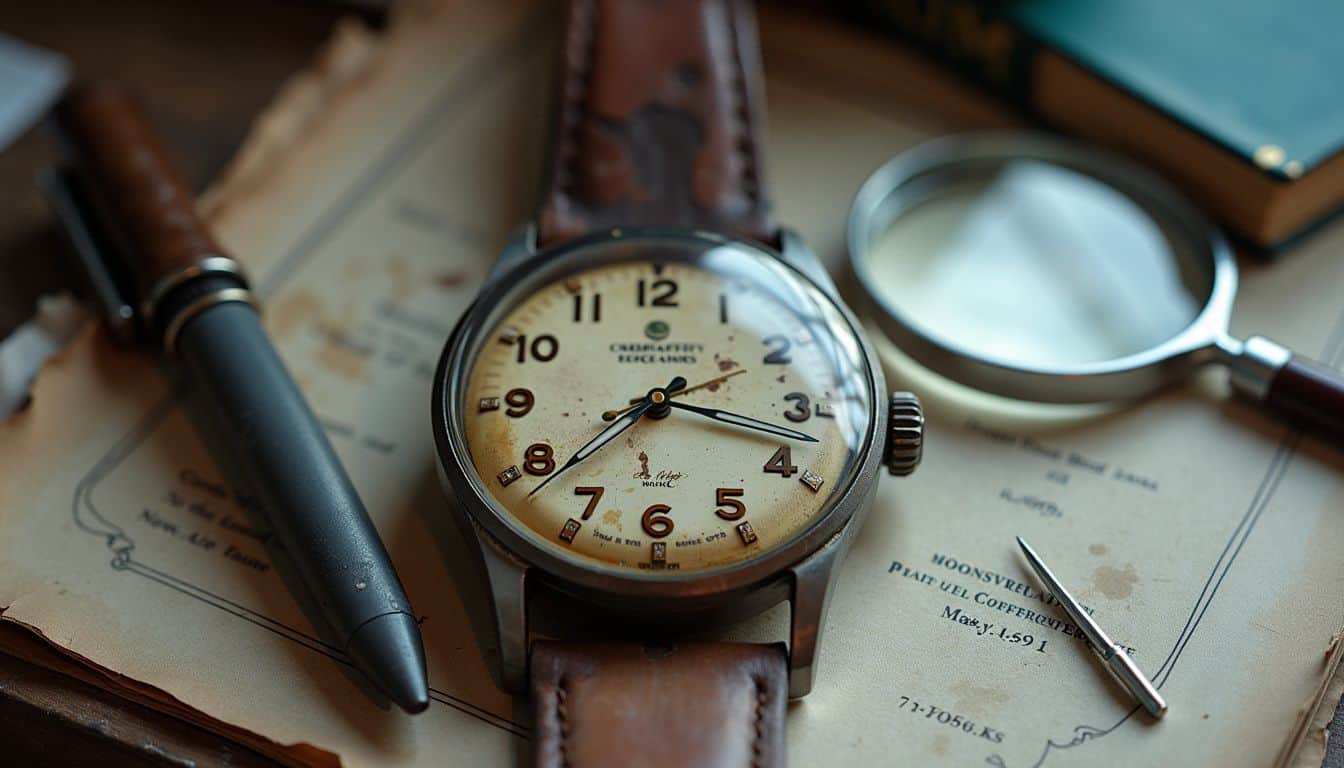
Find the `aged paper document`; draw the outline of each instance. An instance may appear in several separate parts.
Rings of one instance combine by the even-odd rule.
[[[545,6],[465,1],[409,4],[382,38],[347,28],[312,70],[293,83],[206,205],[220,238],[253,270],[277,344],[325,424],[377,523],[423,622],[435,704],[418,718],[376,708],[303,616],[264,548],[260,529],[196,435],[183,393],[146,357],[114,347],[93,327],[46,367],[29,410],[0,426],[0,604],[5,622],[32,629],[83,665],[76,674],[233,735],[292,764],[507,765],[528,753],[527,705],[498,692],[487,672],[492,640],[472,623],[483,596],[435,480],[429,420],[429,384],[441,345],[496,252],[532,211],[548,130],[555,15]],[[892,386],[919,390],[931,415],[924,467],[909,481],[884,481],[873,511],[841,575],[824,633],[816,691],[789,709],[789,747],[794,765],[1266,765],[1287,754],[1322,686],[1332,636],[1344,623],[1344,460],[1325,444],[1298,436],[1231,400],[1218,374],[1123,410],[1033,408],[978,396],[922,373],[885,348]],[[850,197],[872,168],[923,138],[948,131],[1011,125],[1012,121],[918,60],[859,34],[771,10],[762,21],[768,78],[770,181],[780,212],[843,277],[843,226]],[[1232,330],[1263,333],[1336,365],[1344,358],[1344,225],[1335,224],[1268,269],[1248,264]],[[1145,719],[1091,656],[1016,554],[1015,535],[1024,535],[1161,688],[1173,708],[1160,724]],[[782,639],[780,610],[727,630],[737,638]],[[1031,302],[1032,286],[1002,286]]]

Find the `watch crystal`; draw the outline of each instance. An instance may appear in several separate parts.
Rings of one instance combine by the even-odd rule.
[[[872,423],[871,379],[853,330],[827,296],[774,257],[743,245],[652,238],[648,248],[633,238],[590,244],[546,265],[505,293],[477,336],[458,395],[457,417],[478,481],[510,528],[566,557],[639,573],[703,571],[756,558],[799,536],[826,513],[847,488]]]

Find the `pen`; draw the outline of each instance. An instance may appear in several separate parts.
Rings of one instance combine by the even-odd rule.
[[[414,614],[385,549],[361,501],[321,427],[267,337],[241,268],[220,249],[195,213],[192,197],[133,101],[115,86],[95,84],[73,88],[56,108],[54,121],[71,166],[45,174],[41,182],[105,306],[112,331],[123,338],[146,337],[182,371],[193,393],[208,410],[217,439],[230,446],[275,535],[347,655],[387,697],[408,712],[422,712],[429,703],[423,644]]]
[[[1045,585],[1047,590],[1063,607],[1072,620],[1081,628],[1095,653],[1105,662],[1107,667],[1130,693],[1152,716],[1160,718],[1167,712],[1167,704],[1161,695],[1121,646],[1113,642],[1110,638],[1064,587],[1031,547],[1019,536],[1017,540],[1029,563]]]

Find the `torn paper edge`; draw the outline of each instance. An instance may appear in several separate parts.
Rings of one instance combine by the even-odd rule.
[[[1273,764],[1274,768],[1289,768],[1295,766],[1319,766],[1324,758],[1329,725],[1333,719],[1338,698],[1328,707],[1322,707],[1332,687],[1344,690],[1344,686],[1335,686],[1341,662],[1344,658],[1344,630],[1332,637],[1324,656],[1321,680],[1316,691],[1299,707],[1297,719],[1285,740]],[[1319,743],[1312,740],[1314,734],[1320,734]],[[1303,749],[1308,744],[1313,745],[1311,750]]]

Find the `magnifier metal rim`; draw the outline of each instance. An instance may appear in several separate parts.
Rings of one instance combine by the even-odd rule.
[[[867,299],[869,314],[897,347],[934,372],[978,389],[1013,398],[1043,402],[1088,403],[1136,398],[1157,389],[1199,365],[1216,359],[1218,340],[1225,338],[1237,282],[1236,259],[1222,234],[1173,188],[1153,174],[1118,156],[1045,134],[1025,132],[994,132],[965,134],[932,140],[900,154],[878,169],[863,184],[852,203],[846,232],[851,267]],[[1168,340],[1151,348],[1110,360],[1074,364],[1030,365],[976,352],[920,326],[917,320],[901,312],[879,292],[868,254],[875,231],[930,195],[912,189],[913,183],[935,172],[991,162],[1003,163],[1032,159],[1085,174],[1121,192],[1146,211],[1158,210],[1213,264],[1212,283],[1207,302],[1191,323]]]

